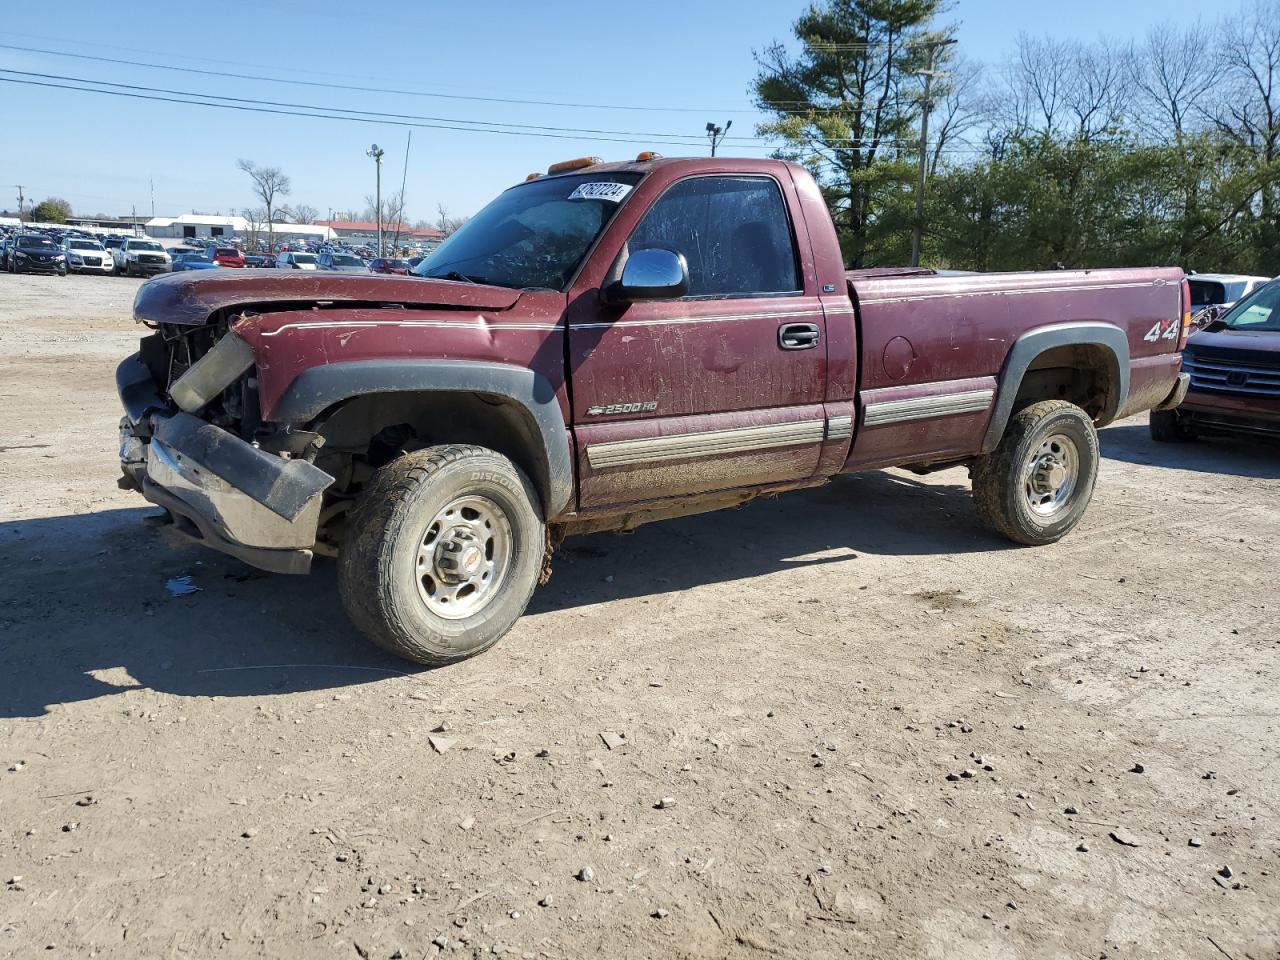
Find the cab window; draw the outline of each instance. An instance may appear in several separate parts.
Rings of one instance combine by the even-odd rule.
[[[649,210],[633,232],[628,244],[630,252],[658,247],[683,254],[688,262],[690,277],[688,297],[747,297],[797,293],[801,289],[792,234],[781,190],[772,177],[708,176],[682,180],[667,190]]]

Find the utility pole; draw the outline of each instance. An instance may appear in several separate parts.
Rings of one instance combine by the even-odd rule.
[[[711,148],[710,153],[711,157],[715,157],[717,146],[723,139],[732,125],[732,119],[726,122],[723,128],[713,122],[706,123],[706,134],[710,142]]]
[[[132,207],[133,235],[136,237],[138,234],[138,229],[136,209],[136,203]]]
[[[17,198],[18,204],[19,223],[21,224],[23,219],[24,197],[24,189],[23,185],[15,185],[18,192]]]
[[[155,217],[155,207],[154,184],[154,180],[152,177],[149,181],[150,189],[150,195],[151,217],[153,220]]]
[[[956,39],[947,38],[929,41],[923,44],[927,50],[927,67],[916,74],[924,77],[924,88],[921,109],[921,131],[918,181],[915,198],[915,221],[913,226],[912,239],[911,266],[919,266],[928,160],[928,119],[932,108],[931,91],[933,79],[947,76],[948,74],[934,70],[935,55],[938,48],[956,43]]]
[[[376,182],[375,205],[377,217],[377,254],[380,258],[384,255],[383,242],[383,219],[381,201],[381,169],[384,152],[375,142],[366,154],[375,160],[376,168]]]

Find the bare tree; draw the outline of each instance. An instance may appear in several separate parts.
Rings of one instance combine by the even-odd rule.
[[[1255,0],[1238,15],[1224,22],[1221,28],[1221,47],[1218,60],[1227,83],[1227,92],[1215,120],[1216,128],[1226,139],[1243,147],[1254,155],[1257,168],[1257,222],[1265,227],[1268,239],[1260,245],[1270,261],[1280,254],[1280,237],[1274,232],[1280,205],[1280,184],[1275,173],[1280,153],[1280,3],[1275,0]]]
[[[249,160],[241,158],[237,162],[238,168],[250,176],[254,191],[263,204],[265,209],[269,246],[274,247],[274,232],[271,226],[275,219],[277,197],[287,196],[291,190],[290,178],[280,168],[260,166]]]
[[[439,203],[437,207],[437,212],[438,216],[435,225],[446,237],[455,232],[467,221],[468,217],[457,217],[451,215],[447,206],[443,203]]]
[[[267,221],[266,213],[263,208],[245,208],[241,211],[241,215],[246,221],[247,239],[251,249],[257,250],[259,235]]]
[[[319,212],[316,208],[306,204],[296,204],[294,205],[286,205],[281,208],[286,217],[292,222],[300,224],[310,224],[315,222]]]
[[[979,96],[984,77],[981,65],[958,58],[953,59],[949,75],[943,82],[941,95],[935,99],[935,106],[932,116],[935,133],[929,175],[936,175],[943,154],[951,149],[967,145],[969,136],[981,127],[986,119],[984,105]]]
[[[1075,135],[1079,140],[1090,141],[1115,129],[1126,113],[1132,98],[1133,89],[1124,51],[1104,38],[1093,45],[1071,44],[1071,61],[1068,66],[1065,107],[1075,126]]]
[[[1163,142],[1171,134],[1175,143],[1182,144],[1190,129],[1211,107],[1209,101],[1220,75],[1213,55],[1212,32],[1197,20],[1192,24],[1180,27],[1165,23],[1152,28],[1142,42],[1131,49],[1127,58],[1131,80],[1135,90],[1133,115],[1135,126],[1150,138]]]
[[[403,223],[405,207],[403,190],[383,195],[382,200],[381,217],[385,238],[393,250],[398,247],[400,238],[407,226]],[[365,195],[366,207],[365,218],[371,221],[379,220],[376,198],[373,194]]]

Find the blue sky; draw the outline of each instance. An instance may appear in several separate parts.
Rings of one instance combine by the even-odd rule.
[[[648,0],[640,4],[433,2],[363,4],[330,0],[217,0],[198,3],[117,3],[62,0],[58,4],[5,2],[0,44],[318,83],[411,90],[429,94],[606,105],[611,109],[494,103],[232,79],[0,49],[0,68],[262,100],[478,121],[630,132],[640,143],[596,142],[575,134],[559,139],[416,128],[406,178],[409,217],[432,219],[441,201],[455,214],[472,213],[497,191],[556,160],[588,154],[622,159],[669,134],[701,135],[708,120],[734,120],[732,134],[753,135],[748,88],[755,71],[751,50],[785,37],[804,0]],[[386,149],[384,182],[399,186],[408,130],[390,125],[267,115],[0,83],[0,207],[16,207],[14,184],[24,184],[28,197],[65,196],[78,212],[151,213],[150,181],[154,181],[156,214],[233,211],[253,203],[246,177],[234,166],[238,156],[281,167],[293,177],[292,199],[320,209],[360,209],[373,189],[373,165],[364,152],[375,141]],[[1157,21],[1197,17],[1205,7],[1185,0],[957,0],[946,21],[959,23],[960,48],[968,58],[997,66],[1011,56],[1019,32],[1081,38],[1137,36]],[[690,146],[656,145],[668,156],[705,152],[705,142]],[[735,151],[762,156],[759,146]]]

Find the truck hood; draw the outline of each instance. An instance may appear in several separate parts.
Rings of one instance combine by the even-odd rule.
[[[520,299],[521,291],[507,288],[413,277],[346,274],[327,271],[274,271],[182,272],[157,277],[141,286],[134,301],[134,320],[168,324],[203,325],[217,311],[233,308],[255,308],[312,304],[318,301],[369,304],[401,303],[408,307],[471,310],[508,310]]]
[[[1204,330],[1193,333],[1189,339],[1185,352],[1193,357],[1202,356],[1206,358],[1275,364],[1280,362],[1280,332],[1242,329],[1234,330],[1228,328],[1220,330]]]

